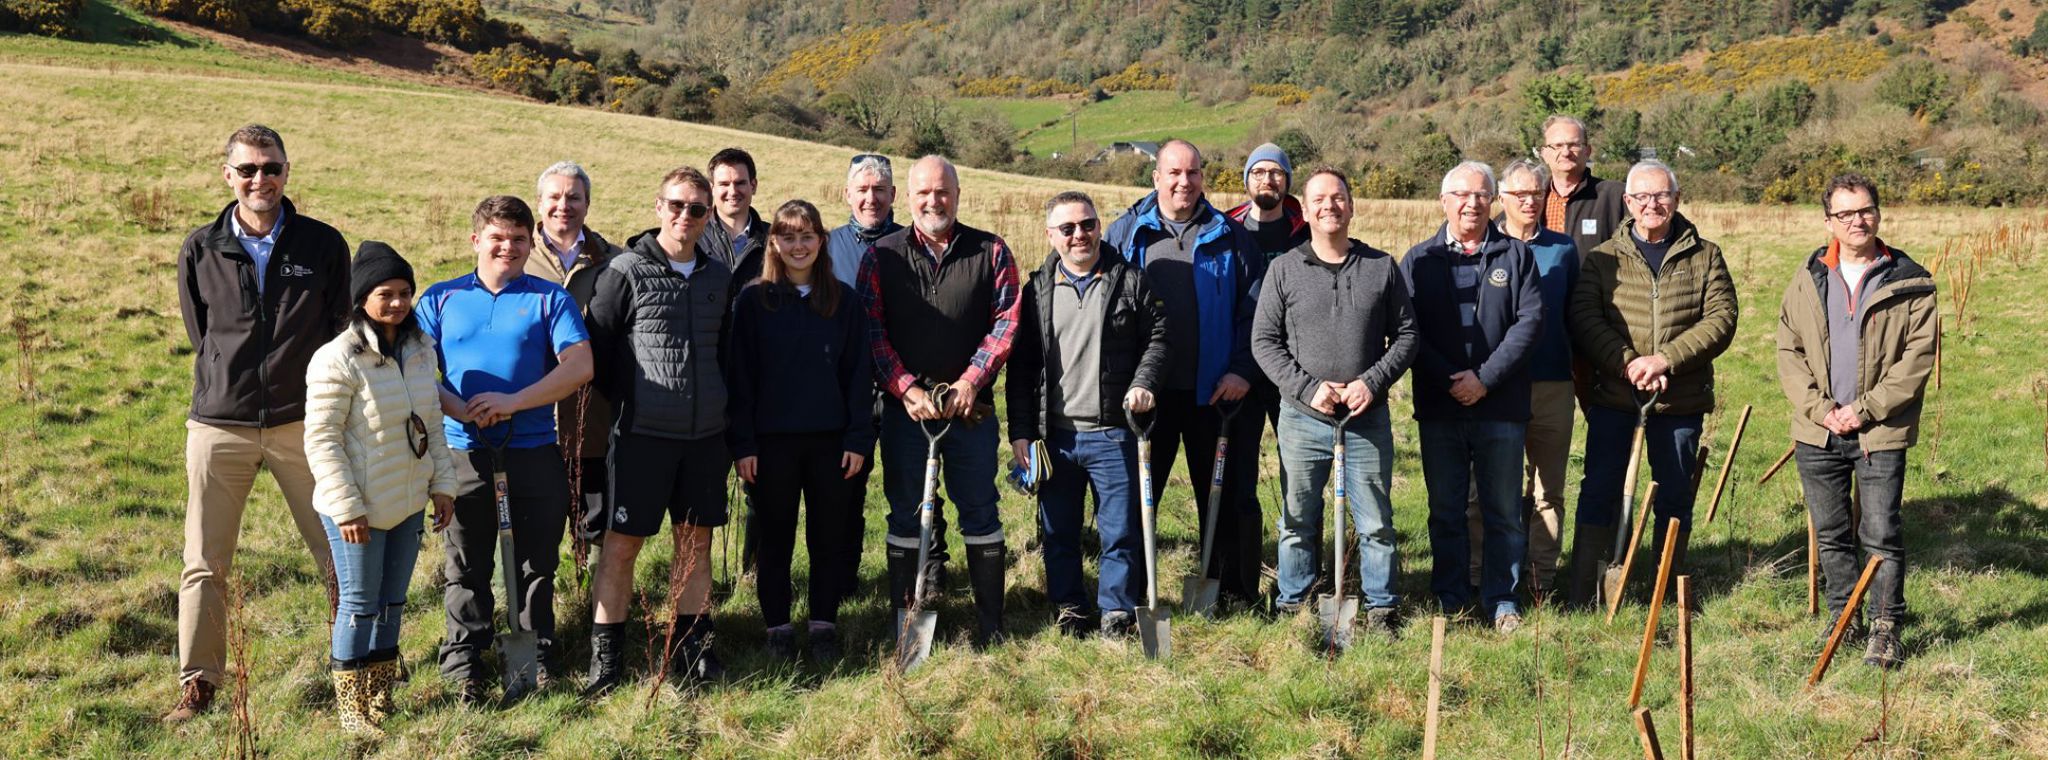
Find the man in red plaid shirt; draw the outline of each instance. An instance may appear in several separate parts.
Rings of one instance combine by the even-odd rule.
[[[953,426],[940,445],[946,491],[955,503],[977,610],[976,646],[987,646],[1000,640],[1006,554],[995,483],[1000,442],[991,388],[1011,350],[1018,320],[1020,279],[1011,251],[1001,237],[957,222],[959,183],[955,167],[942,156],[925,156],[910,168],[908,186],[914,225],[878,239],[863,259],[857,282],[867,313],[877,383],[901,403],[885,403],[880,442],[885,494],[889,503],[887,557],[893,605],[907,609],[918,571],[931,573],[926,585],[935,589],[946,557],[942,545],[935,545],[929,565],[918,569],[919,509],[927,441],[919,425],[926,421],[950,419]],[[941,383],[957,390],[942,399],[932,392]]]

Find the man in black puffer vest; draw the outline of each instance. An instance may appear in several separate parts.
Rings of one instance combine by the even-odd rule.
[[[871,345],[877,380],[899,403],[886,403],[880,445],[889,510],[887,555],[893,602],[898,609],[908,608],[916,574],[923,468],[918,466],[928,447],[920,422],[950,418],[954,425],[940,445],[947,492],[958,511],[978,615],[976,645],[993,644],[1001,633],[1006,552],[995,487],[999,425],[982,411],[993,407],[992,385],[1010,354],[1017,327],[1020,285],[1018,272],[1007,244],[999,236],[957,223],[958,176],[952,164],[941,156],[926,156],[915,164],[908,175],[914,226],[879,239],[864,261],[857,282],[869,316]],[[925,571],[935,578],[945,558],[935,551]],[[948,384],[958,391],[942,399],[932,392],[938,384]]]
[[[593,666],[586,694],[594,697],[609,691],[622,680],[620,654],[632,588],[634,562],[646,538],[657,533],[666,514],[674,520],[677,615],[668,643],[674,669],[693,680],[717,680],[724,670],[712,652],[709,610],[711,533],[728,520],[725,483],[731,460],[725,435],[727,394],[719,359],[729,313],[731,271],[695,246],[710,213],[711,185],[699,171],[684,166],[670,172],[661,183],[656,208],[661,226],[635,236],[601,273],[591,303],[591,329],[598,356],[596,381],[618,408],[609,457],[613,512],[594,585]]]

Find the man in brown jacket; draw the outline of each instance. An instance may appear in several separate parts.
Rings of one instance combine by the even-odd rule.
[[[585,169],[573,161],[560,161],[546,168],[537,179],[537,239],[543,245],[529,261],[526,272],[564,287],[583,311],[586,322],[597,275],[619,249],[585,225],[590,205],[590,178]],[[557,424],[572,486],[582,497],[571,514],[577,544],[588,548],[594,566],[606,526],[606,458],[612,421],[611,403],[591,384],[557,404]]]
[[[1907,450],[1914,443],[1940,324],[1935,283],[1929,271],[1879,239],[1879,193],[1871,181],[1854,173],[1831,178],[1821,197],[1831,241],[1810,256],[1784,293],[1777,332],[1777,363],[1784,392],[1791,404],[1791,427],[1804,496],[1817,535],[1820,562],[1827,579],[1830,629],[1843,612],[1860,569],[1858,549],[1883,558],[1870,589],[1871,624],[1864,662],[1877,667],[1893,668],[1903,659],[1898,630],[1905,612],[1900,508]],[[1851,632],[1861,627],[1853,614]]]
[[[1578,354],[1593,366],[1593,384],[1586,397],[1586,464],[1575,521],[1570,600],[1577,605],[1589,602],[1597,585],[1599,563],[1610,556],[1622,514],[1632,506],[1620,503],[1640,407],[1647,404],[1644,445],[1654,482],[1661,483],[1654,508],[1655,528],[1672,517],[1681,521],[1681,540],[1676,550],[1676,565],[1683,567],[1694,497],[1692,483],[1704,414],[1715,407],[1713,361],[1733,343],[1738,314],[1736,291],[1719,247],[1701,238],[1693,224],[1678,212],[1679,186],[1673,170],[1659,161],[1638,162],[1627,175],[1625,199],[1632,217],[1623,230],[1587,254],[1568,309],[1569,328]],[[1660,552],[1664,531],[1656,529],[1652,556]]]

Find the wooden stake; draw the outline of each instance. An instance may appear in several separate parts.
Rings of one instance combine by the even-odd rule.
[[[1823,677],[1853,615],[1860,609],[1862,599],[1867,588],[1879,566],[1884,561],[1881,556],[1872,554],[1854,588],[1846,606],[1838,617],[1828,641],[1817,661],[1808,681],[1809,687],[1817,685]]]
[[[1732,465],[1738,452],[1742,438],[1753,409],[1752,405],[1745,405],[1741,414],[1716,484],[1707,514],[1706,521],[1712,523],[1716,515],[1732,471]]]
[[[1695,463],[1690,484],[1691,492],[1696,496],[1703,478],[1704,468],[1709,458],[1709,446],[1703,442],[1699,446],[1696,454]]]
[[[1758,481],[1756,485],[1761,486],[1765,484],[1793,457],[1796,450],[1796,441],[1786,449],[1786,450],[1774,463]]]
[[[1657,584],[1652,593],[1651,602],[1639,650],[1639,655],[1629,696],[1629,708],[1638,708],[1645,683],[1666,587],[1669,582],[1676,544],[1679,539],[1680,522],[1675,517],[1668,521],[1657,576]]]
[[[1433,760],[1436,756],[1442,675],[1442,661],[1445,642],[1447,619],[1439,614],[1432,620],[1432,646],[1429,667],[1429,676],[1423,756],[1424,760]]]
[[[1609,605],[1605,623],[1611,624],[1615,617],[1630,572],[1647,523],[1650,517],[1652,504],[1659,488],[1659,483],[1653,480],[1644,494],[1633,529],[1629,546],[1625,554],[1621,570],[1621,579],[1608,603]]]
[[[1692,607],[1689,575],[1680,575],[1676,580],[1676,591],[1680,617],[1677,625],[1680,666],[1680,686],[1679,690],[1681,739],[1681,760],[1694,760],[1694,698],[1692,633],[1691,629]]]
[[[1638,708],[1633,714],[1636,726],[1643,745],[1644,760],[1665,760],[1649,708]]]
[[[1806,516],[1807,532],[1807,588],[1808,612],[1809,616],[1817,616],[1819,612],[1819,567],[1817,533],[1810,510]]]

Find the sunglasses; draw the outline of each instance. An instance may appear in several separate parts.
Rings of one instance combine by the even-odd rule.
[[[709,212],[710,207],[704,203],[690,202],[675,199],[657,198],[670,215],[686,216],[691,219],[701,219]]]
[[[428,429],[419,414],[415,413],[410,415],[408,422],[408,438],[416,458],[425,459],[429,449]]]
[[[850,166],[859,164],[866,160],[871,160],[876,162],[885,167],[891,166],[889,158],[883,155],[874,153],[862,153],[853,156],[850,162]]]
[[[1059,232],[1062,236],[1071,237],[1075,235],[1077,230],[1092,233],[1096,232],[1099,226],[1099,219],[1091,217],[1075,222],[1064,223],[1050,228]]]
[[[280,177],[284,174],[287,164],[283,162],[266,162],[261,164],[249,163],[227,166],[241,178],[248,179],[256,177],[259,173],[273,177]]]

